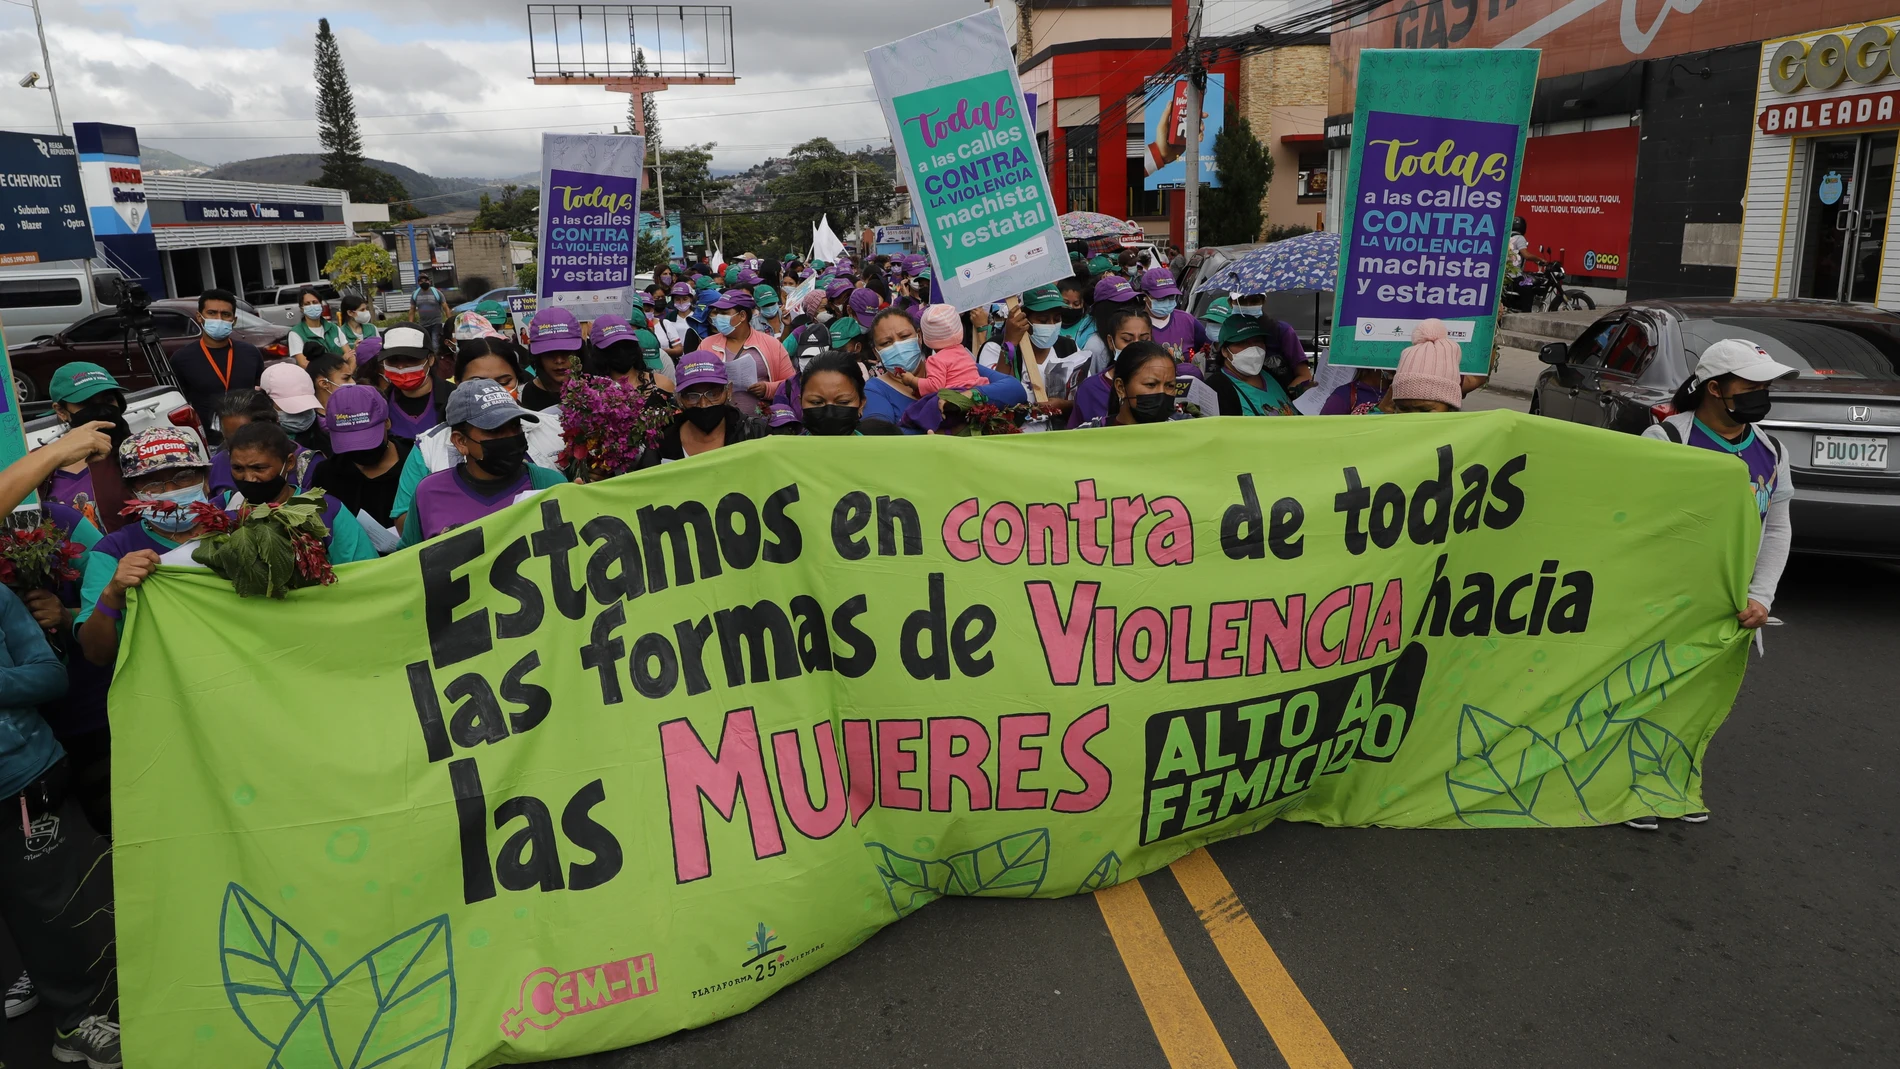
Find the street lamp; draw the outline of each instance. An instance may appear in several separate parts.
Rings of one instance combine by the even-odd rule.
[[[47,84],[39,85],[41,74],[36,71],[31,71],[17,81],[21,88],[42,89],[48,92],[52,102],[57,133],[63,137],[66,133],[57,97],[57,92],[53,80],[52,67],[41,15],[39,0],[32,0],[31,6],[34,14],[37,32],[41,49]]]

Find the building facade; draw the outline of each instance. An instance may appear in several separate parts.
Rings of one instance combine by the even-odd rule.
[[[323,267],[337,246],[353,241],[346,191],[316,187],[224,181],[203,178],[149,175],[143,185],[167,294],[192,296],[214,286],[244,293],[321,279]]]

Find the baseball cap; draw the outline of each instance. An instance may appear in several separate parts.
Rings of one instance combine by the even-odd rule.
[[[676,391],[682,391],[691,386],[710,383],[720,385],[729,385],[729,380],[722,357],[716,352],[702,350],[689,355],[678,367],[679,376],[676,381]]]
[[[1106,256],[1098,255],[1087,261],[1087,267],[1091,274],[1104,274],[1113,270],[1113,264]]]
[[[316,397],[313,383],[306,370],[291,362],[283,362],[264,368],[260,380],[260,388],[269,395],[274,405],[282,412],[296,414],[319,409],[323,407]]]
[[[1268,321],[1263,317],[1230,315],[1221,324],[1217,343],[1223,345],[1233,342],[1269,336]]]
[[[602,315],[593,320],[591,330],[591,339],[596,349],[603,349],[614,344],[633,340],[635,336],[635,329],[627,319],[611,315]]]
[[[346,453],[375,448],[386,440],[388,415],[388,406],[381,392],[373,387],[353,384],[338,388],[332,395],[327,407],[327,426],[333,453]]]
[[[1042,285],[1022,293],[1021,304],[1025,311],[1037,312],[1066,309],[1066,301],[1055,285]]]
[[[1136,300],[1138,295],[1125,279],[1113,275],[1105,277],[1098,281],[1094,289],[1092,298],[1094,302],[1104,302],[1126,303]]]
[[[686,297],[691,298],[694,294],[694,288],[690,283],[684,282],[677,282],[671,287],[670,294],[671,297]]]
[[[97,363],[83,362],[70,362],[59,367],[53,375],[49,391],[49,398],[55,402],[72,404],[84,401],[100,393],[124,389],[111,373]]]
[[[734,285],[738,284],[740,277],[741,267],[735,263],[727,267],[723,273],[722,277],[725,285]]]
[[[378,358],[384,349],[385,344],[383,336],[376,336],[358,342],[355,349],[355,356],[358,366],[365,365]]]
[[[1143,273],[1140,278],[1142,292],[1152,298],[1174,296],[1179,296],[1180,290],[1170,270],[1164,267],[1157,267]]]
[[[571,312],[561,307],[547,307],[536,312],[529,324],[529,347],[532,354],[561,350],[573,351],[580,349],[583,343],[579,323]]]
[[[769,408],[768,426],[778,427],[801,422],[799,416],[789,404],[771,404]]]
[[[453,336],[458,341],[500,336],[488,319],[477,310],[460,313],[456,318]]]
[[[1201,318],[1204,322],[1218,326],[1222,325],[1231,316],[1231,303],[1227,297],[1223,296],[1215,299],[1202,314]]]
[[[853,291],[849,299],[849,309],[861,327],[867,330],[871,327],[881,306],[882,301],[877,292],[868,288],[861,287]]]
[[[1698,386],[1726,373],[1753,382],[1768,382],[1798,376],[1799,370],[1773,360],[1765,348],[1750,340],[1731,338],[1715,341],[1705,348],[1694,370],[1693,380]]]
[[[506,389],[490,379],[468,379],[457,385],[447,402],[444,421],[452,426],[468,424],[483,430],[493,431],[516,419],[541,422],[538,414],[519,405]]]
[[[758,307],[763,307],[780,304],[780,298],[776,289],[769,285],[761,283],[753,287],[753,296]]]
[[[866,330],[856,317],[846,316],[835,319],[829,326],[830,343],[835,348],[841,348],[854,338],[864,335]]]
[[[381,335],[383,341],[379,356],[385,360],[396,358],[421,359],[427,356],[426,337],[419,328],[404,325],[390,328]]]
[[[636,308],[630,311],[627,320],[637,332],[650,326],[650,319],[644,310]]]
[[[851,279],[834,277],[825,284],[824,291],[827,298],[834,298],[848,294],[854,288]]]
[[[507,305],[499,301],[489,300],[478,303],[474,310],[479,313],[491,324],[498,327],[506,323],[509,317],[509,311]]]
[[[119,448],[119,462],[123,478],[131,479],[167,470],[197,468],[209,468],[210,464],[203,442],[195,428],[187,427],[163,426],[134,433],[123,441]]]
[[[716,309],[755,308],[756,304],[751,293],[741,289],[726,290],[711,306]]]

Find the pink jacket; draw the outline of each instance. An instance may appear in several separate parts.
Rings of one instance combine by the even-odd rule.
[[[977,368],[976,359],[967,348],[957,345],[934,352],[924,360],[924,376],[917,376],[917,389],[920,394],[933,393],[943,389],[965,389],[979,385],[985,381]]]

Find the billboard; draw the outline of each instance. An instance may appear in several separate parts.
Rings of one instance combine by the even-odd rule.
[[[1184,189],[1188,83],[1185,78],[1174,79],[1173,86],[1158,93],[1150,84],[1144,115],[1145,130],[1149,140],[1143,154],[1145,172],[1144,190]],[[1202,104],[1202,133],[1199,151],[1200,178],[1203,185],[1218,187],[1221,181],[1214,167],[1213,143],[1224,122],[1225,75],[1208,74]]]
[[[95,251],[80,178],[78,155],[71,138],[0,131],[0,266],[92,258]]]
[[[1533,255],[1542,246],[1564,254],[1565,269],[1574,276],[1617,278],[1626,277],[1640,129],[1634,126],[1616,129],[1534,137],[1526,142],[1516,212],[1527,224],[1527,237]]]

